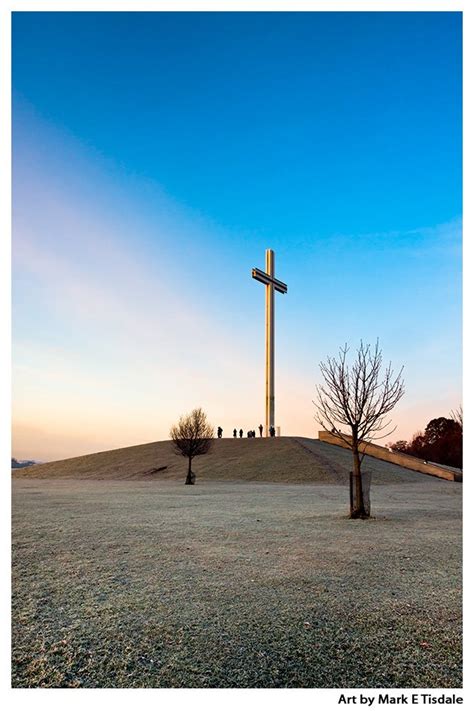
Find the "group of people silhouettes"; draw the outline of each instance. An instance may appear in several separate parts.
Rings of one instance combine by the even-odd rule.
[[[234,427],[233,434],[234,439],[238,436],[242,438],[244,433],[242,428],[238,430]],[[252,438],[256,437],[256,430],[250,430],[246,432],[248,438]],[[223,432],[223,428],[219,426],[217,428],[217,437],[222,439]],[[269,436],[274,437],[276,433],[275,428],[272,425],[269,429]],[[258,428],[261,438],[263,435],[263,429],[264,429],[261,423]]]

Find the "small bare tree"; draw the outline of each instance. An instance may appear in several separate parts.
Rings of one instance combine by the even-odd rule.
[[[403,367],[395,377],[391,364],[382,373],[382,354],[377,340],[373,354],[369,345],[364,345],[361,340],[354,363],[350,367],[347,363],[347,356],[349,349],[347,345],[340,349],[338,358],[329,357],[320,366],[324,384],[316,386],[317,394],[315,404],[317,411],[315,418],[324,429],[340,439],[351,447],[353,458],[353,474],[354,496],[351,495],[351,509],[350,514],[352,518],[365,518],[370,515],[369,486],[367,482],[365,502],[362,478],[361,465],[365,451],[364,443],[387,436],[396,429],[380,434],[392,423],[385,417],[395,406],[404,393],[404,384],[401,378]],[[348,428],[350,432],[344,432],[342,428]]]
[[[213,438],[213,427],[208,423],[206,415],[201,408],[196,408],[189,414],[181,417],[177,425],[172,426],[170,432],[170,436],[173,442],[176,453],[188,458],[188,471],[185,483],[187,485],[191,485],[195,483],[195,476],[191,468],[193,458],[208,453],[211,447]]]
[[[450,412],[450,416],[460,427],[462,432],[463,428],[463,408],[461,404],[457,410],[453,410]]]

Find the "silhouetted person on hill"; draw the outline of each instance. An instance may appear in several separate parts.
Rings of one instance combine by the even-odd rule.
[[[275,436],[275,429],[272,425],[270,428],[270,436],[273,437]]]
[[[219,426],[217,429],[217,432],[218,438],[222,438],[222,435],[223,431],[222,427]]]
[[[239,437],[242,438],[243,436],[243,431],[241,428],[239,431]]]
[[[260,437],[264,436],[263,435],[263,426],[261,423],[258,428],[260,433]]]
[[[252,430],[252,437],[255,438],[256,434],[255,430]]]
[[[233,431],[233,436],[234,438],[237,437],[237,430],[235,427]]]

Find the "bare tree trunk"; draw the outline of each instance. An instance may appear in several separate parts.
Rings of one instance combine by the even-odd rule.
[[[366,514],[364,506],[363,492],[360,455],[357,448],[353,446],[353,461],[354,483],[354,505],[350,513],[351,518],[362,518],[366,517]]]
[[[188,462],[188,471],[185,483],[187,485],[192,485],[194,484],[194,480],[193,478],[191,469],[192,459],[193,458],[189,457]]]

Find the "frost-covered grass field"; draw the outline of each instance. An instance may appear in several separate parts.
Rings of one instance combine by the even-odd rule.
[[[175,481],[152,481],[13,479],[13,687],[461,687],[461,485],[411,474],[406,481],[372,486],[373,521],[352,521],[347,518],[347,485],[200,481],[192,488]]]

